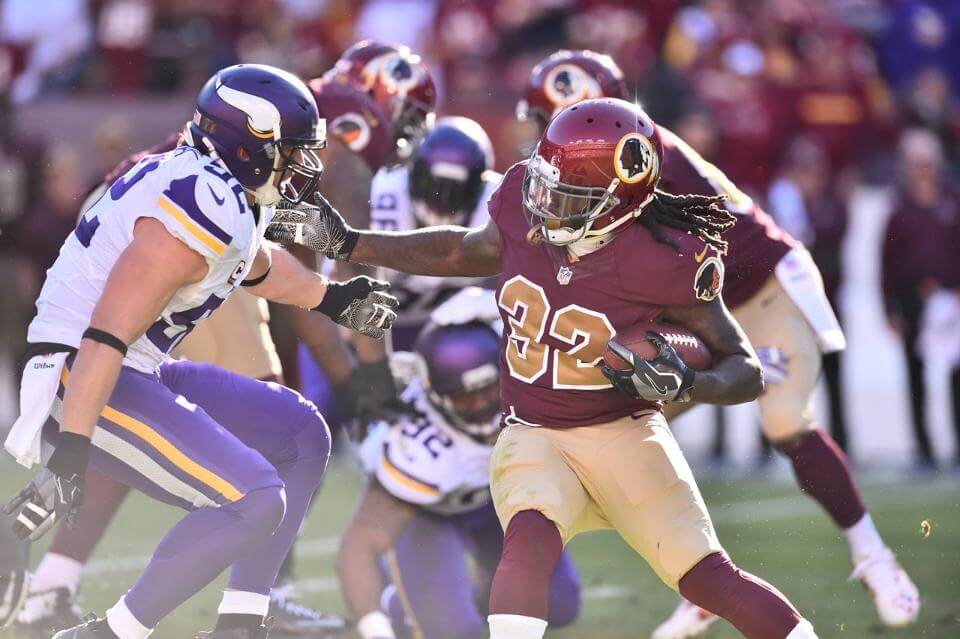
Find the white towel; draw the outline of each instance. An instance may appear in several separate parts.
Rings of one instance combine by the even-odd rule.
[[[800,310],[809,324],[816,334],[820,348],[823,353],[839,352],[846,348],[846,339],[835,314],[826,296],[821,275],[808,251],[801,246],[797,246],[785,255],[776,266],[775,275],[788,295]]]
[[[956,367],[960,361],[960,295],[950,290],[939,289],[926,298],[921,321],[921,327],[916,346],[924,358],[948,370]]]
[[[27,362],[21,379],[20,394],[20,416],[11,428],[4,445],[7,451],[16,458],[17,462],[29,468],[41,461],[41,445],[42,429],[47,420],[56,401],[61,373],[69,353],[55,353],[35,356]]]

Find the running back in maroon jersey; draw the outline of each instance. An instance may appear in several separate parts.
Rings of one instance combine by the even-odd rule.
[[[723,265],[716,251],[694,235],[667,228],[663,231],[680,245],[681,252],[656,240],[644,226],[633,222],[607,245],[571,264],[565,248],[528,242],[530,225],[520,200],[526,162],[512,166],[489,201],[489,214],[500,230],[502,267],[496,296],[504,324],[503,350],[501,357],[501,393],[507,421],[513,418],[549,427],[572,427],[605,423],[646,408],[660,408],[657,404],[640,401],[614,389],[596,366],[608,341],[620,330],[657,318],[665,307],[688,306],[716,299],[723,285]]]
[[[658,126],[663,145],[664,154],[659,189],[676,194],[728,195],[727,208],[738,216],[736,224],[722,236],[729,244],[724,260],[726,272],[724,299],[728,307],[735,308],[757,293],[772,274],[778,262],[796,244],[795,240],[715,166],[705,160],[676,134],[662,126]]]
[[[325,83],[319,78],[309,81],[309,86],[314,95],[320,116],[326,119],[328,136],[337,138],[352,151],[360,155],[374,173],[387,162],[394,150],[394,134],[391,122],[376,102],[365,94],[345,84],[334,82]]]

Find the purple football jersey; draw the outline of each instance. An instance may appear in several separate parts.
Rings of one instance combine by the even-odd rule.
[[[501,392],[506,421],[520,420],[544,426],[563,428],[605,423],[644,409],[660,409],[658,404],[641,401],[613,389],[598,367],[605,345],[619,331],[657,318],[665,307],[694,305],[717,298],[722,287],[723,265],[716,251],[695,236],[668,228],[663,230],[680,245],[680,252],[656,240],[644,226],[634,223],[615,235],[610,244],[571,262],[566,249],[529,242],[530,223],[520,201],[526,162],[511,167],[488,203],[490,215],[499,228],[501,243],[501,272],[496,295],[504,325],[501,358]]]

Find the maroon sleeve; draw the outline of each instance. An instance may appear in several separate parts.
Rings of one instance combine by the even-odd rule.
[[[131,155],[121,162],[109,173],[104,177],[104,183],[111,184],[124,174],[143,157],[148,155],[164,153],[177,147],[180,139],[180,130],[172,133],[160,143],[150,148]]]

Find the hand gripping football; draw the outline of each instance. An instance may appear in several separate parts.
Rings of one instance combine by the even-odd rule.
[[[658,356],[657,348],[646,336],[647,332],[651,331],[661,334],[674,349],[685,364],[693,370],[705,370],[712,366],[712,358],[710,352],[699,337],[687,329],[674,325],[650,322],[643,322],[617,333],[613,339],[642,359],[654,359]],[[604,363],[615,370],[628,371],[632,369],[632,365],[608,347],[603,352]]]

